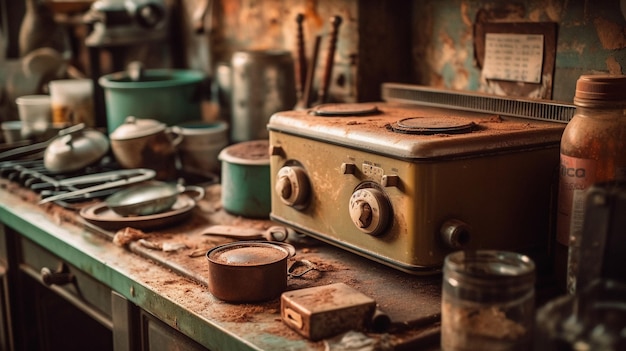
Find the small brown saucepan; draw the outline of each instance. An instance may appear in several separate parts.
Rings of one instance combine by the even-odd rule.
[[[295,248],[290,244],[278,242],[260,241],[244,241],[221,245],[209,250],[206,254],[209,263],[208,278],[209,289],[212,295],[223,301],[237,303],[266,301],[277,297],[286,290],[288,277],[287,266],[288,259],[295,255]]]

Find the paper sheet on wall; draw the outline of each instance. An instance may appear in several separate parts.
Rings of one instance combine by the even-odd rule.
[[[543,35],[532,34],[487,33],[485,40],[485,58],[482,73],[484,79],[494,79],[532,83],[540,83],[542,71],[544,44],[544,40]]]

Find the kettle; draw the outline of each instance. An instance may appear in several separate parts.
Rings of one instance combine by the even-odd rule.
[[[94,29],[85,40],[87,46],[96,47],[112,45],[126,45],[144,42],[148,40],[161,40],[167,37],[167,26],[168,12],[163,0],[98,0],[91,5],[90,10],[82,17],[85,23],[93,24]]]
[[[172,180],[177,178],[177,148],[182,140],[182,135],[175,135],[171,129],[164,124],[156,120],[150,119],[143,119],[132,116],[128,116],[123,124],[117,127],[110,135],[111,149],[116,159],[121,166],[128,169],[137,168],[144,168],[153,169],[156,173],[155,178],[159,180]]]

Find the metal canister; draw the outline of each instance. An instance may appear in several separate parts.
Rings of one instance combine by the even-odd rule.
[[[234,52],[231,61],[232,76],[231,89],[231,141],[236,142],[247,141],[257,139],[267,139],[269,135],[266,127],[270,117],[276,112],[293,109],[297,101],[295,79],[295,69],[293,57],[289,51],[269,50],[250,50]]]
[[[444,351],[475,350],[491,351],[496,350],[529,350],[531,346],[534,316],[534,296],[535,266],[533,261],[526,256],[512,252],[485,250],[467,252],[459,251],[445,256],[442,295],[441,347]]]

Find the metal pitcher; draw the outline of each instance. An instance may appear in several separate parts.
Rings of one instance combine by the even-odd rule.
[[[234,52],[231,61],[232,78],[231,85],[231,116],[232,120],[231,141],[238,142],[260,139],[267,139],[269,135],[266,127],[270,117],[276,112],[293,109],[297,101],[295,78],[295,67],[293,57],[289,51],[269,50],[249,50]]]

